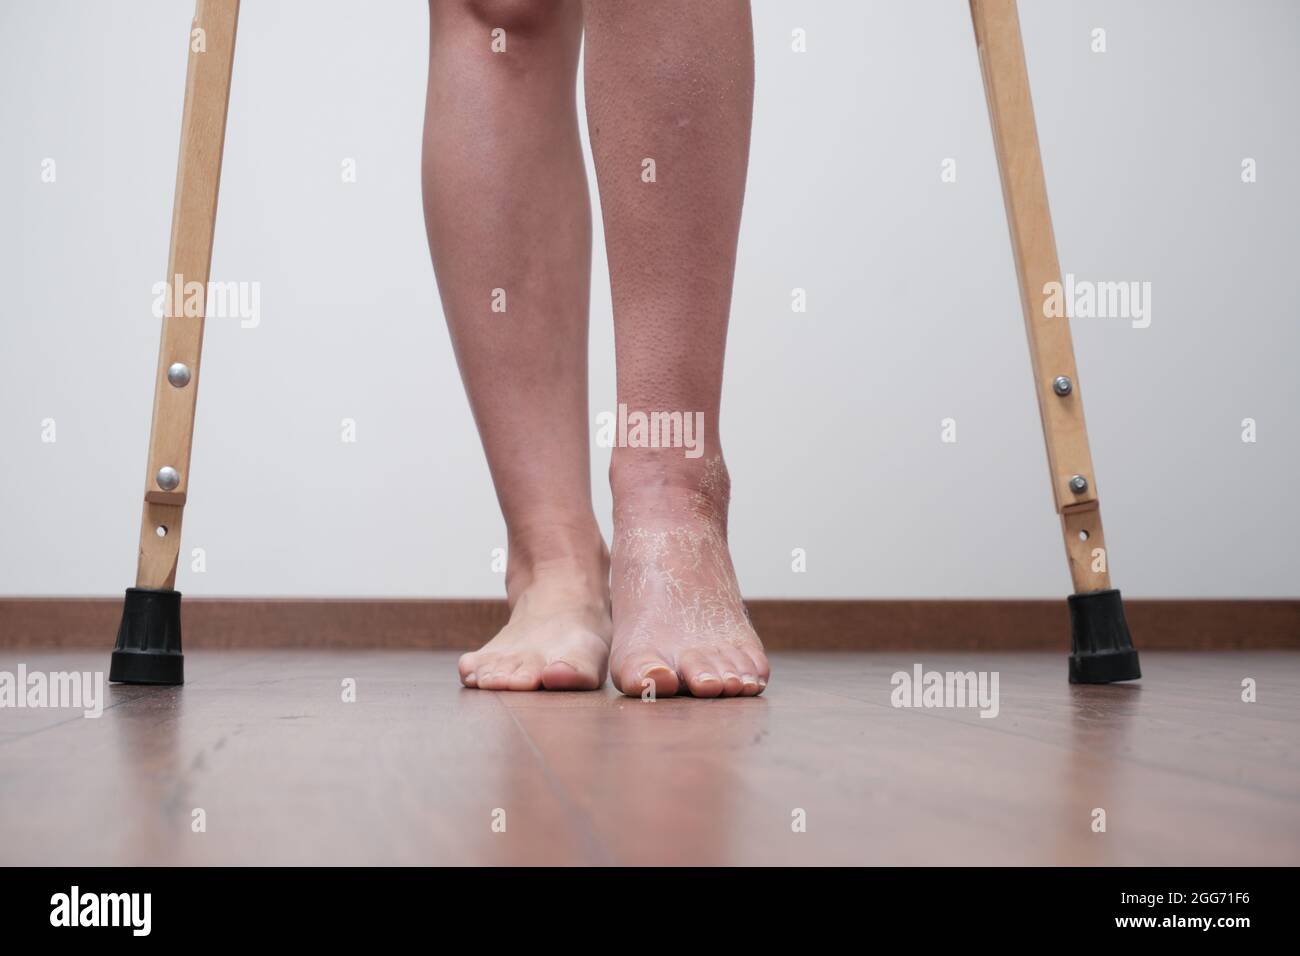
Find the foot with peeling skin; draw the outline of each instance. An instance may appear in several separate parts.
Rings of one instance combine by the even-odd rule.
[[[639,696],[652,681],[656,697],[687,694],[698,697],[756,696],[764,691],[770,676],[768,661],[744,607],[727,543],[726,520],[729,490],[725,468],[719,456],[707,463],[697,491],[688,491],[658,482],[643,485],[615,480],[615,533],[611,584],[614,630],[610,670],[614,686],[628,696]]]
[[[469,688],[518,691],[555,690],[567,691],[596,690],[604,684],[612,632],[608,580],[609,560],[602,541],[597,561],[558,560],[524,571],[512,568],[507,575],[511,614],[507,625],[478,651],[461,655],[458,667],[462,683]]]

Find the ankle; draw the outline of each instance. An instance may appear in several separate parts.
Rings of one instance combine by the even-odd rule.
[[[730,497],[730,477],[721,453],[694,461],[669,463],[644,456],[620,456],[617,449],[611,463],[610,476],[616,525],[660,518],[687,517],[709,521],[725,527]]]
[[[506,585],[508,603],[513,607],[526,590],[543,590],[558,599],[569,599],[580,602],[608,601],[609,554],[594,515],[577,519],[538,521],[522,527],[511,528],[508,537]]]

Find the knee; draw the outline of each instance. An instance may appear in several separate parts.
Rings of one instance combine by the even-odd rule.
[[[561,18],[565,4],[570,0],[456,0],[467,16],[489,30],[502,29],[509,35],[534,35],[545,32]]]

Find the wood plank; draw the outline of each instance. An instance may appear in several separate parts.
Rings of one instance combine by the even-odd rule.
[[[315,865],[346,860],[356,864],[598,864],[605,859],[584,824],[556,794],[539,757],[494,694],[459,694],[453,656],[415,658],[389,652],[310,653],[229,651],[188,655],[185,687],[109,686],[112,705],[100,719],[73,719],[0,738],[0,864],[284,864]],[[102,655],[69,651],[41,663],[61,669],[102,669]],[[49,711],[0,710],[0,727],[45,719]],[[356,680],[356,703],[342,702],[342,679]],[[195,808],[205,811],[207,832],[192,832]],[[493,811],[505,810],[505,833],[492,831]],[[0,669],[15,668],[9,654]]]
[[[1055,653],[927,654],[926,669],[997,669],[1001,675],[999,717],[986,720],[972,710],[897,709],[890,705],[890,675],[917,660],[910,652],[776,653],[773,682],[762,698],[726,701],[662,700],[647,704],[612,692],[515,694],[461,690],[450,651],[198,650],[188,660],[190,682],[182,688],[113,687],[102,718],[50,721],[48,712],[0,710],[0,863],[114,864],[388,863],[1297,865],[1300,861],[1300,758],[1289,730],[1300,716],[1300,653],[1148,654],[1141,685],[1070,687]],[[44,651],[28,654],[0,651],[0,671],[22,660],[51,670],[103,667],[99,652]],[[1249,672],[1260,676],[1260,703],[1243,705],[1231,692]],[[338,692],[345,676],[357,681],[357,703],[344,704]],[[506,809],[506,833],[493,833],[489,822],[494,808]],[[1107,809],[1107,832],[1091,832],[1094,807]],[[207,833],[189,828],[195,806],[207,811]],[[790,828],[796,808],[807,813],[806,833]]]

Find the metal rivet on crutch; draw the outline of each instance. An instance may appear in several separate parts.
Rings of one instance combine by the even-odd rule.
[[[170,384],[177,388],[183,388],[191,381],[191,372],[188,366],[180,362],[171,364],[167,371],[167,379]]]
[[[1063,375],[1055,378],[1053,382],[1053,390],[1057,396],[1066,396],[1070,394],[1072,390],[1072,380],[1068,377]]]
[[[174,489],[179,485],[180,479],[179,473],[172,466],[164,466],[158,470],[156,477],[156,482],[159,487],[166,491],[170,491]]]
[[[1087,491],[1089,486],[1087,479],[1084,476],[1076,474],[1070,478],[1069,483],[1070,489],[1077,494],[1081,494]]]

